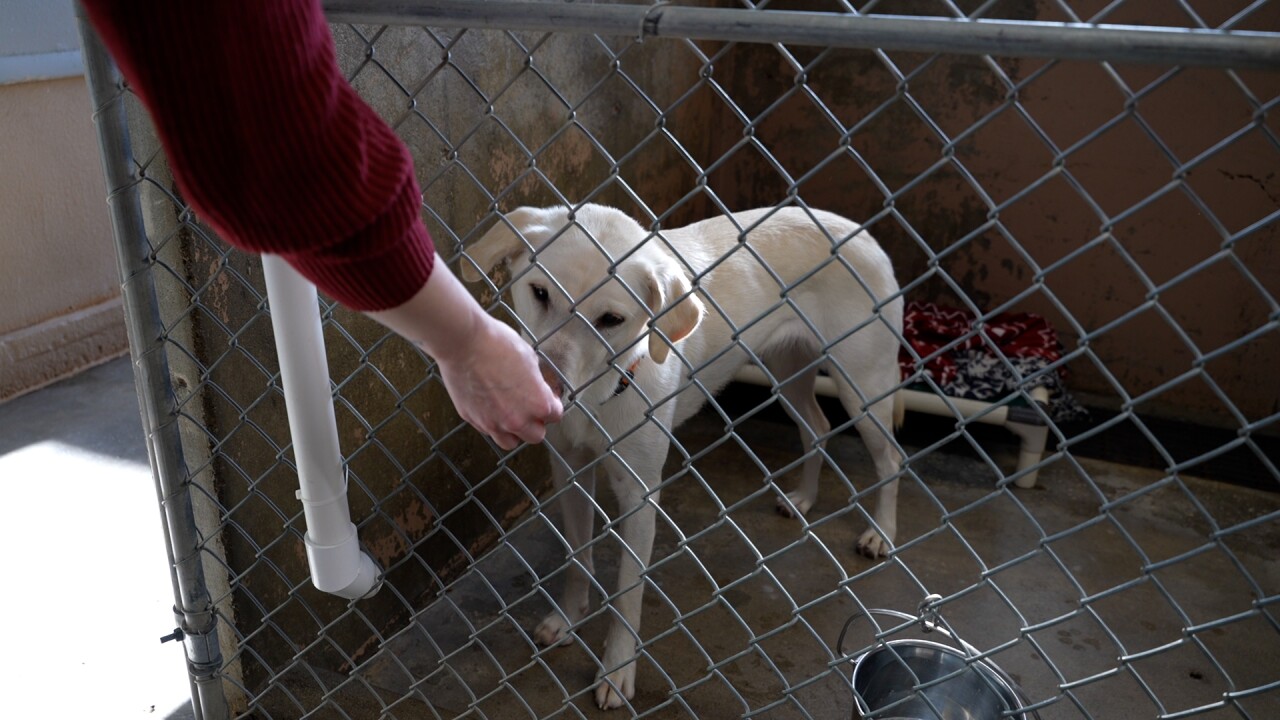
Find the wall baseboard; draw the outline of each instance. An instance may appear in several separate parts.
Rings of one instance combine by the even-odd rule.
[[[24,328],[0,335],[0,403],[127,353],[128,343],[121,299],[113,299]]]
[[[79,49],[69,51],[16,55],[0,55],[0,85],[52,80],[84,75],[84,69],[82,53]]]

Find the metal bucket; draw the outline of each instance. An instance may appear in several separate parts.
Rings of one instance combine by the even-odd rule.
[[[920,618],[892,610],[869,610],[868,614],[882,614],[919,622],[925,632],[938,632],[957,644],[959,648],[931,641],[911,639],[881,641],[854,659],[851,680],[856,706],[853,718],[871,718],[923,720],[995,720],[1008,717],[1014,720],[1038,720],[1038,713],[1025,710],[1025,702],[1015,682],[992,661],[978,657],[978,650],[928,619],[925,610],[937,596],[930,596],[923,604]],[[842,647],[845,631],[860,614],[850,618],[840,636],[837,649],[844,655]]]

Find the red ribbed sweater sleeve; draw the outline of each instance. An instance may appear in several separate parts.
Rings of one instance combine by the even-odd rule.
[[[178,186],[199,215],[231,243],[248,251],[280,254],[328,295],[355,310],[382,310],[402,304],[424,285],[433,267],[434,247],[419,215],[421,196],[408,150],[381,118],[355,94],[337,66],[333,41],[318,0],[82,0],[88,16],[129,83],[151,113]]]

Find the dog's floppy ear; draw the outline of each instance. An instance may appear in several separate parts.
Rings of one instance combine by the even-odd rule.
[[[463,279],[469,282],[477,282],[501,263],[508,261],[528,250],[530,245],[537,245],[534,236],[543,237],[551,232],[546,224],[556,208],[542,208],[520,207],[501,218],[478,240],[466,248],[460,266]]]
[[[647,276],[648,306],[655,317],[651,326],[660,332],[651,331],[648,342],[650,356],[659,364],[665,362],[672,346],[692,333],[700,323],[705,311],[703,303],[691,291],[692,287],[682,268],[674,263],[663,263],[655,266]]]

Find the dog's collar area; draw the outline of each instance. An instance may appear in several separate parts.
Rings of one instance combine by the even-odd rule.
[[[635,377],[635,372],[643,359],[643,355],[634,361],[625,371],[619,381],[610,399],[623,393],[632,383]]]

